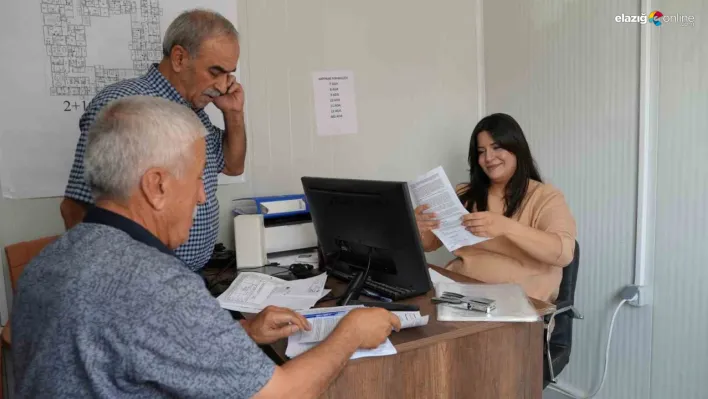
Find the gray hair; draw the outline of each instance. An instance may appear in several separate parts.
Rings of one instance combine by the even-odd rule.
[[[238,32],[232,23],[220,14],[214,11],[199,9],[185,11],[181,14],[170,24],[165,33],[163,44],[163,55],[168,58],[174,46],[178,45],[184,47],[191,57],[196,56],[202,43],[207,39],[224,35],[231,35],[238,40]]]
[[[86,181],[96,198],[107,198],[119,200],[127,200],[138,185],[145,172],[151,167],[163,167],[177,177],[181,177],[191,157],[190,148],[196,140],[206,136],[206,129],[191,109],[163,98],[144,96],[130,96],[113,101],[104,107],[89,130],[84,161]]]

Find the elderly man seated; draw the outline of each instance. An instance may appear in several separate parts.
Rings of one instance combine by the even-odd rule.
[[[324,343],[278,368],[256,344],[269,343],[310,326],[304,318],[288,309],[268,308],[251,321],[236,323],[205,288],[202,280],[174,255],[173,250],[187,240],[197,204],[205,200],[202,178],[205,161],[205,129],[191,109],[157,97],[124,97],[105,106],[89,132],[85,159],[86,177],[96,197],[96,206],[81,222],[48,247],[29,264],[21,277],[12,315],[17,397],[75,398],[88,397],[112,398],[201,397],[225,398],[272,397],[311,398],[321,395],[356,349],[376,347],[401,323],[396,316],[383,309],[364,309],[351,312]]]

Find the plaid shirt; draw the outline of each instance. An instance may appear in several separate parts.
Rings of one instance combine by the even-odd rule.
[[[197,215],[191,228],[188,241],[175,250],[176,255],[194,271],[203,267],[211,257],[218,233],[219,204],[216,196],[218,175],[225,167],[222,144],[224,131],[213,125],[205,111],[202,109],[195,112],[209,133],[206,139],[206,165],[203,178],[206,195],[206,202],[198,207]],[[155,63],[143,77],[124,80],[106,87],[93,98],[80,120],[79,124],[81,133],[76,147],[75,156],[68,183],[65,192],[65,197],[93,205],[94,201],[91,191],[84,178],[84,157],[86,149],[87,133],[98,113],[106,104],[113,100],[132,95],[146,95],[164,98],[189,107],[191,106],[158,70]]]

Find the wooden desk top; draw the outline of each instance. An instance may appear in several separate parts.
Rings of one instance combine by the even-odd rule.
[[[435,295],[434,290],[430,290],[427,294],[399,302],[419,305],[421,315],[429,315],[429,321],[426,326],[407,329],[391,334],[390,339],[399,353],[409,351],[445,340],[454,339],[505,326],[510,323],[494,322],[453,322],[437,320],[437,307],[429,300]],[[433,265],[429,265],[432,269],[447,277],[459,282],[479,283],[478,281]],[[331,277],[327,281],[326,287],[332,289],[333,296],[340,296],[346,289],[346,283]],[[541,316],[552,313],[556,309],[554,305],[543,301],[532,299],[531,303],[538,311]],[[281,359],[286,359],[285,352],[288,340],[283,340],[271,345]],[[327,301],[319,304],[315,307],[336,306],[335,301]]]

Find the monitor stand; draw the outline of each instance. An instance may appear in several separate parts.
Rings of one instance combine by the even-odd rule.
[[[363,305],[367,307],[379,307],[391,311],[419,311],[419,305],[396,303],[377,301],[359,301],[358,299],[360,295],[367,277],[368,275],[368,267],[366,270],[356,271],[344,294],[342,296],[337,302],[337,306],[358,305]]]

